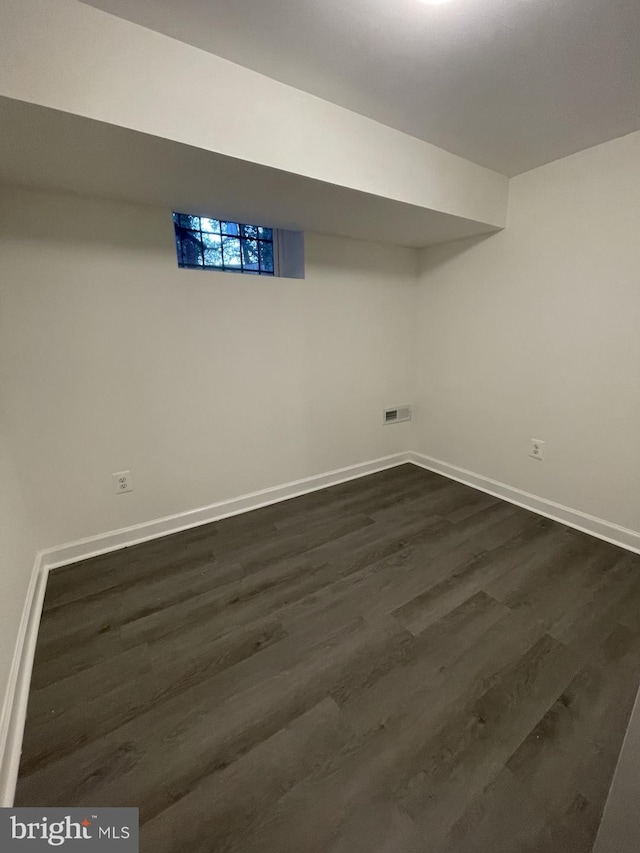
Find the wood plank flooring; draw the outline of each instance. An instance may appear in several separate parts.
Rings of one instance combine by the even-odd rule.
[[[502,853],[581,853],[591,850],[640,677],[640,557],[409,464],[242,515],[51,572],[36,655],[16,803],[21,806],[131,805],[140,807],[143,853]]]

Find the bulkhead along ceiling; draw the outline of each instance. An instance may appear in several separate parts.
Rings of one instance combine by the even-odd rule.
[[[482,165],[511,176],[640,128],[640,0],[449,0],[435,4],[419,0],[151,0],[85,0],[88,4],[198,47],[408,133]],[[202,88],[203,103],[215,108],[215,81],[193,81]]]

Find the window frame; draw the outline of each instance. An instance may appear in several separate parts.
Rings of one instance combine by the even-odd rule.
[[[211,271],[273,278],[281,276],[280,261],[280,237],[278,229],[272,227],[205,216],[200,214],[188,214],[177,211],[172,211],[172,219],[178,269]],[[213,234],[219,236],[221,245],[225,236],[240,240],[240,266],[224,266],[224,253],[222,253],[223,265],[206,264],[204,252],[206,248],[204,238],[205,234]],[[194,264],[184,263],[184,241],[183,236],[185,232],[199,235],[199,240],[202,264]],[[242,242],[251,240],[257,243],[258,259],[258,269],[243,269]],[[273,270],[262,269],[260,246],[261,242],[271,246]],[[210,219],[219,224],[218,232],[202,230],[202,219]],[[183,224],[182,217],[198,218],[199,228],[189,227]],[[243,228],[256,228],[256,238],[244,236]],[[223,234],[223,226],[236,226],[237,234]],[[271,239],[260,236],[260,228],[271,232]]]

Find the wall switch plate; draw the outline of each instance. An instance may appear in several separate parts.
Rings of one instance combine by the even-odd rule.
[[[123,471],[121,472],[113,473],[112,476],[116,493],[121,494],[133,491],[133,485],[130,471]]]
[[[545,441],[536,439],[531,439],[531,445],[529,453],[529,456],[535,459],[541,460],[544,459],[544,455]]]

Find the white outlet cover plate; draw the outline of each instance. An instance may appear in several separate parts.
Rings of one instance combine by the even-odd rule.
[[[531,444],[529,454],[530,457],[535,459],[540,460],[544,459],[545,441],[536,439],[531,439]]]
[[[114,489],[117,494],[124,494],[133,490],[133,485],[130,471],[124,471],[120,472],[117,472],[112,475],[114,485]]]

